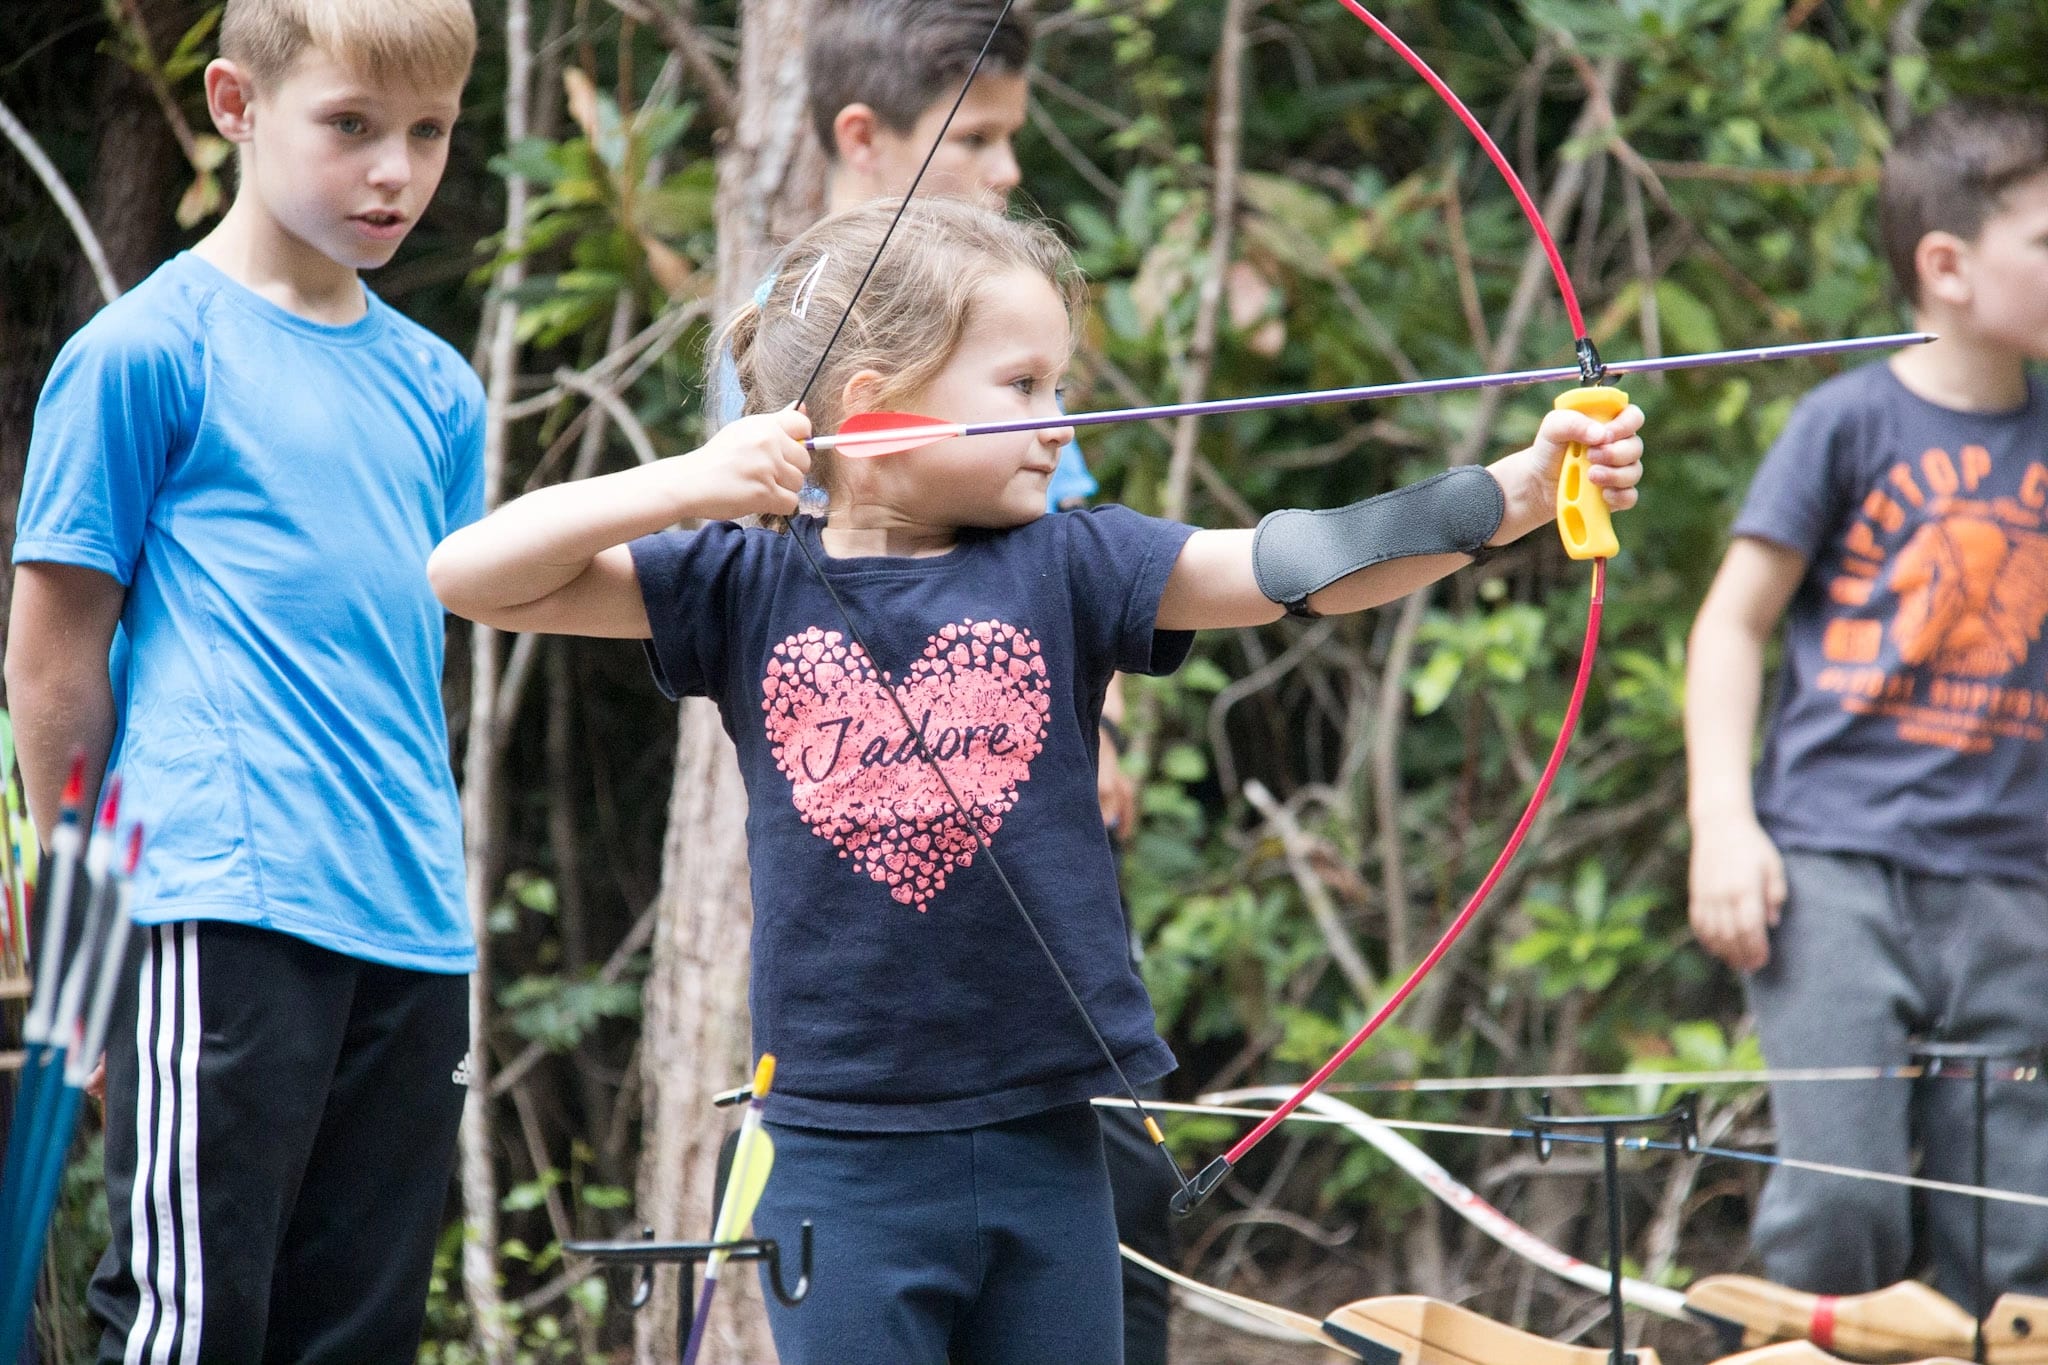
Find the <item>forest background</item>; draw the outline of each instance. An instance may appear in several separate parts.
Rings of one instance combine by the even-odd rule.
[[[485,941],[477,1079],[423,1358],[434,1362],[659,1359],[672,1349],[673,1281],[642,1314],[560,1244],[652,1223],[666,1236],[703,1235],[722,1112],[707,1096],[744,1078],[745,897],[737,774],[709,709],[663,704],[630,645],[498,636],[453,628],[446,691],[470,832],[470,885]],[[1333,0],[1086,0],[1041,6],[1020,206],[1062,224],[1091,278],[1094,306],[1067,395],[1072,410],[1570,362],[1570,334],[1524,221],[1444,107]],[[1540,534],[1485,567],[1368,616],[1204,636],[1178,676],[1134,686],[1130,756],[1145,811],[1124,875],[1162,1028],[1182,1060],[1171,1094],[1302,1076],[1343,1041],[1457,909],[1517,816],[1561,714],[1584,622],[1586,574]],[[820,161],[800,107],[806,0],[477,0],[483,45],[442,192],[376,290],[474,357],[490,391],[493,496],[685,450],[700,441],[707,329],[818,208]],[[2035,93],[2048,85],[2048,5],[2039,0],[1399,0],[1383,15],[1437,66],[1503,142],[1559,235],[1600,344],[1611,358],[1896,330],[1903,320],[1871,240],[1874,176],[1892,128],[1952,93]],[[1684,637],[1752,468],[1798,396],[1832,368],[1818,363],[1720,369],[1627,385],[1650,416],[1652,463],[1643,507],[1623,518],[1593,699],[1559,786],[1490,911],[1343,1079],[1754,1065],[1736,982],[1688,941],[1680,713]],[[56,349],[102,302],[204,232],[231,187],[198,84],[218,9],[199,0],[8,0],[0,72],[10,148],[0,151],[0,523],[11,530],[34,399]],[[1191,1274],[1316,1313],[1370,1293],[1432,1292],[1554,1336],[1602,1341],[1598,1305],[1475,1235],[1372,1151],[1314,1129],[1271,1142],[1184,1232]],[[1272,507],[1343,503],[1521,442],[1550,395],[1495,392],[1094,431],[1084,443],[1107,499],[1210,526],[1249,524]],[[1754,1174],[1665,1158],[1626,1171],[1631,1271],[1670,1282],[1741,1265]],[[1602,1260],[1596,1161],[1440,1136],[1429,1150],[1545,1238]],[[79,1359],[87,1337],[78,1299],[105,1230],[91,1135],[76,1151],[40,1328],[51,1360]],[[1500,1122],[1530,1110],[1534,1095],[1377,1097],[1380,1115]],[[1182,1314],[1177,1360],[1305,1359]],[[1728,1142],[1768,1135],[1759,1094],[1731,1087],[1705,1094],[1704,1129]],[[721,1359],[772,1359],[751,1287],[720,1314]],[[1633,1091],[1560,1095],[1565,1112],[1645,1109],[1671,1097],[1651,1080]],[[1236,1130],[1207,1118],[1170,1125],[1189,1170]],[[1704,1359],[1707,1344],[1686,1328],[1638,1323],[1671,1362]],[[26,155],[34,152],[78,195],[69,217]]]

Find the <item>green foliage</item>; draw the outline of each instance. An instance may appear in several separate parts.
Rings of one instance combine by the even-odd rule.
[[[1546,620],[1538,606],[1519,603],[1507,603],[1484,613],[1433,613],[1420,632],[1423,642],[1436,648],[1409,680],[1416,715],[1430,716],[1444,704],[1460,680],[1471,674],[1476,685],[1521,683],[1539,657]]]
[[[506,1326],[516,1343],[515,1365],[597,1365],[611,1356],[589,1348],[610,1307],[610,1284],[602,1272],[571,1277],[557,1301],[531,1310],[508,1300]],[[426,1338],[419,1365],[478,1365],[482,1357],[474,1345],[470,1312],[460,1289],[464,1228],[459,1224],[447,1228],[437,1245],[429,1294]],[[507,1215],[537,1214],[546,1208],[552,1195],[563,1199],[571,1210],[590,1210],[608,1223],[632,1203],[630,1191],[589,1179],[593,1153],[585,1143],[572,1143],[568,1168],[550,1167],[503,1192],[499,1208]],[[507,1275],[544,1280],[566,1274],[562,1245],[551,1237],[537,1248],[516,1235],[500,1240],[496,1259]]]
[[[1589,858],[1579,863],[1569,889],[1548,883],[1536,888],[1521,906],[1532,927],[1503,951],[1504,965],[1533,972],[1541,998],[1557,1001],[1572,992],[1603,993],[1627,972],[1632,986],[1639,989],[1672,948],[1652,934],[1647,921],[1659,898],[1651,891],[1610,894],[1607,870],[1600,861]]]
[[[458,1223],[446,1229],[437,1245],[429,1291],[425,1337],[417,1365],[481,1365],[486,1357],[475,1343],[470,1313],[461,1291],[462,1226]],[[504,1324],[514,1343],[510,1365],[602,1365],[612,1357],[606,1352],[590,1350],[580,1339],[571,1316],[551,1309],[528,1310],[508,1299]],[[610,1302],[607,1280],[600,1274],[581,1279],[565,1291],[562,1301],[587,1321],[602,1321]],[[537,1254],[515,1237],[499,1244],[499,1261],[531,1273],[559,1267],[560,1247],[552,1243]]]
[[[641,1009],[637,982],[606,982],[595,979],[571,981],[552,975],[525,976],[499,992],[499,1003],[508,1025],[522,1037],[559,1052],[572,1048],[603,1019],[637,1020]]]

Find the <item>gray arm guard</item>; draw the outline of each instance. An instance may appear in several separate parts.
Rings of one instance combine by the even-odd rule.
[[[1307,605],[1308,596],[1363,568],[1398,558],[1447,553],[1479,554],[1505,518],[1505,496],[1498,482],[1483,468],[1469,467],[1450,470],[1409,486],[1340,508],[1320,511],[1293,509],[1271,512],[1258,524],[1253,543],[1253,573],[1261,592],[1296,616],[1317,616]]]

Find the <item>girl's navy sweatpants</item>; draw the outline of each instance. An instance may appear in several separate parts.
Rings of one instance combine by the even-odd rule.
[[[776,1146],[775,1169],[755,1218],[756,1235],[781,1241],[790,1283],[802,1219],[815,1223],[814,1285],[801,1305],[788,1309],[768,1295],[771,1329],[783,1365],[1121,1365],[1121,1279],[1113,1205],[1100,1127],[1091,1106],[1079,1104],[973,1129],[923,1133],[858,1133],[770,1125]]]

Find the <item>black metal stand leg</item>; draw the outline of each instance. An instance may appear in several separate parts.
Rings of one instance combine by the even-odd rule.
[[[678,1297],[677,1342],[678,1360],[686,1346],[695,1316],[695,1263],[685,1262],[678,1265]]]
[[[1611,1337],[1609,1365],[1634,1365],[1638,1357],[1626,1347],[1625,1304],[1622,1291],[1625,1241],[1618,1162],[1622,1131],[1634,1128],[1675,1129],[1682,1148],[1690,1153],[1697,1137],[1694,1104],[1689,1100],[1661,1114],[1607,1117],[1553,1117],[1548,1094],[1542,1096],[1543,1112],[1524,1120],[1540,1160],[1547,1161],[1552,1154],[1554,1134],[1566,1131],[1597,1133],[1602,1149],[1609,1269],[1608,1309]]]
[[[1925,1078],[1968,1076],[1973,1085],[1973,1184],[1988,1188],[1988,1088],[1990,1079],[2038,1081],[2041,1058],[2038,1049],[2015,1049],[1966,1043],[1919,1042],[1912,1054],[1923,1063]],[[1973,1345],[1973,1359],[1982,1365],[1988,1358],[1987,1321],[1991,1308],[1988,1269],[1987,1200],[1973,1199],[1971,1293],[1969,1309],[1976,1322]]]
[[[1610,1356],[1611,1365],[1631,1365],[1635,1357],[1625,1351],[1625,1323],[1622,1290],[1624,1243],[1618,1169],[1618,1134],[1612,1125],[1602,1128],[1603,1163],[1607,1210],[1609,1259],[1610,1263],[1609,1312],[1613,1335]]]

